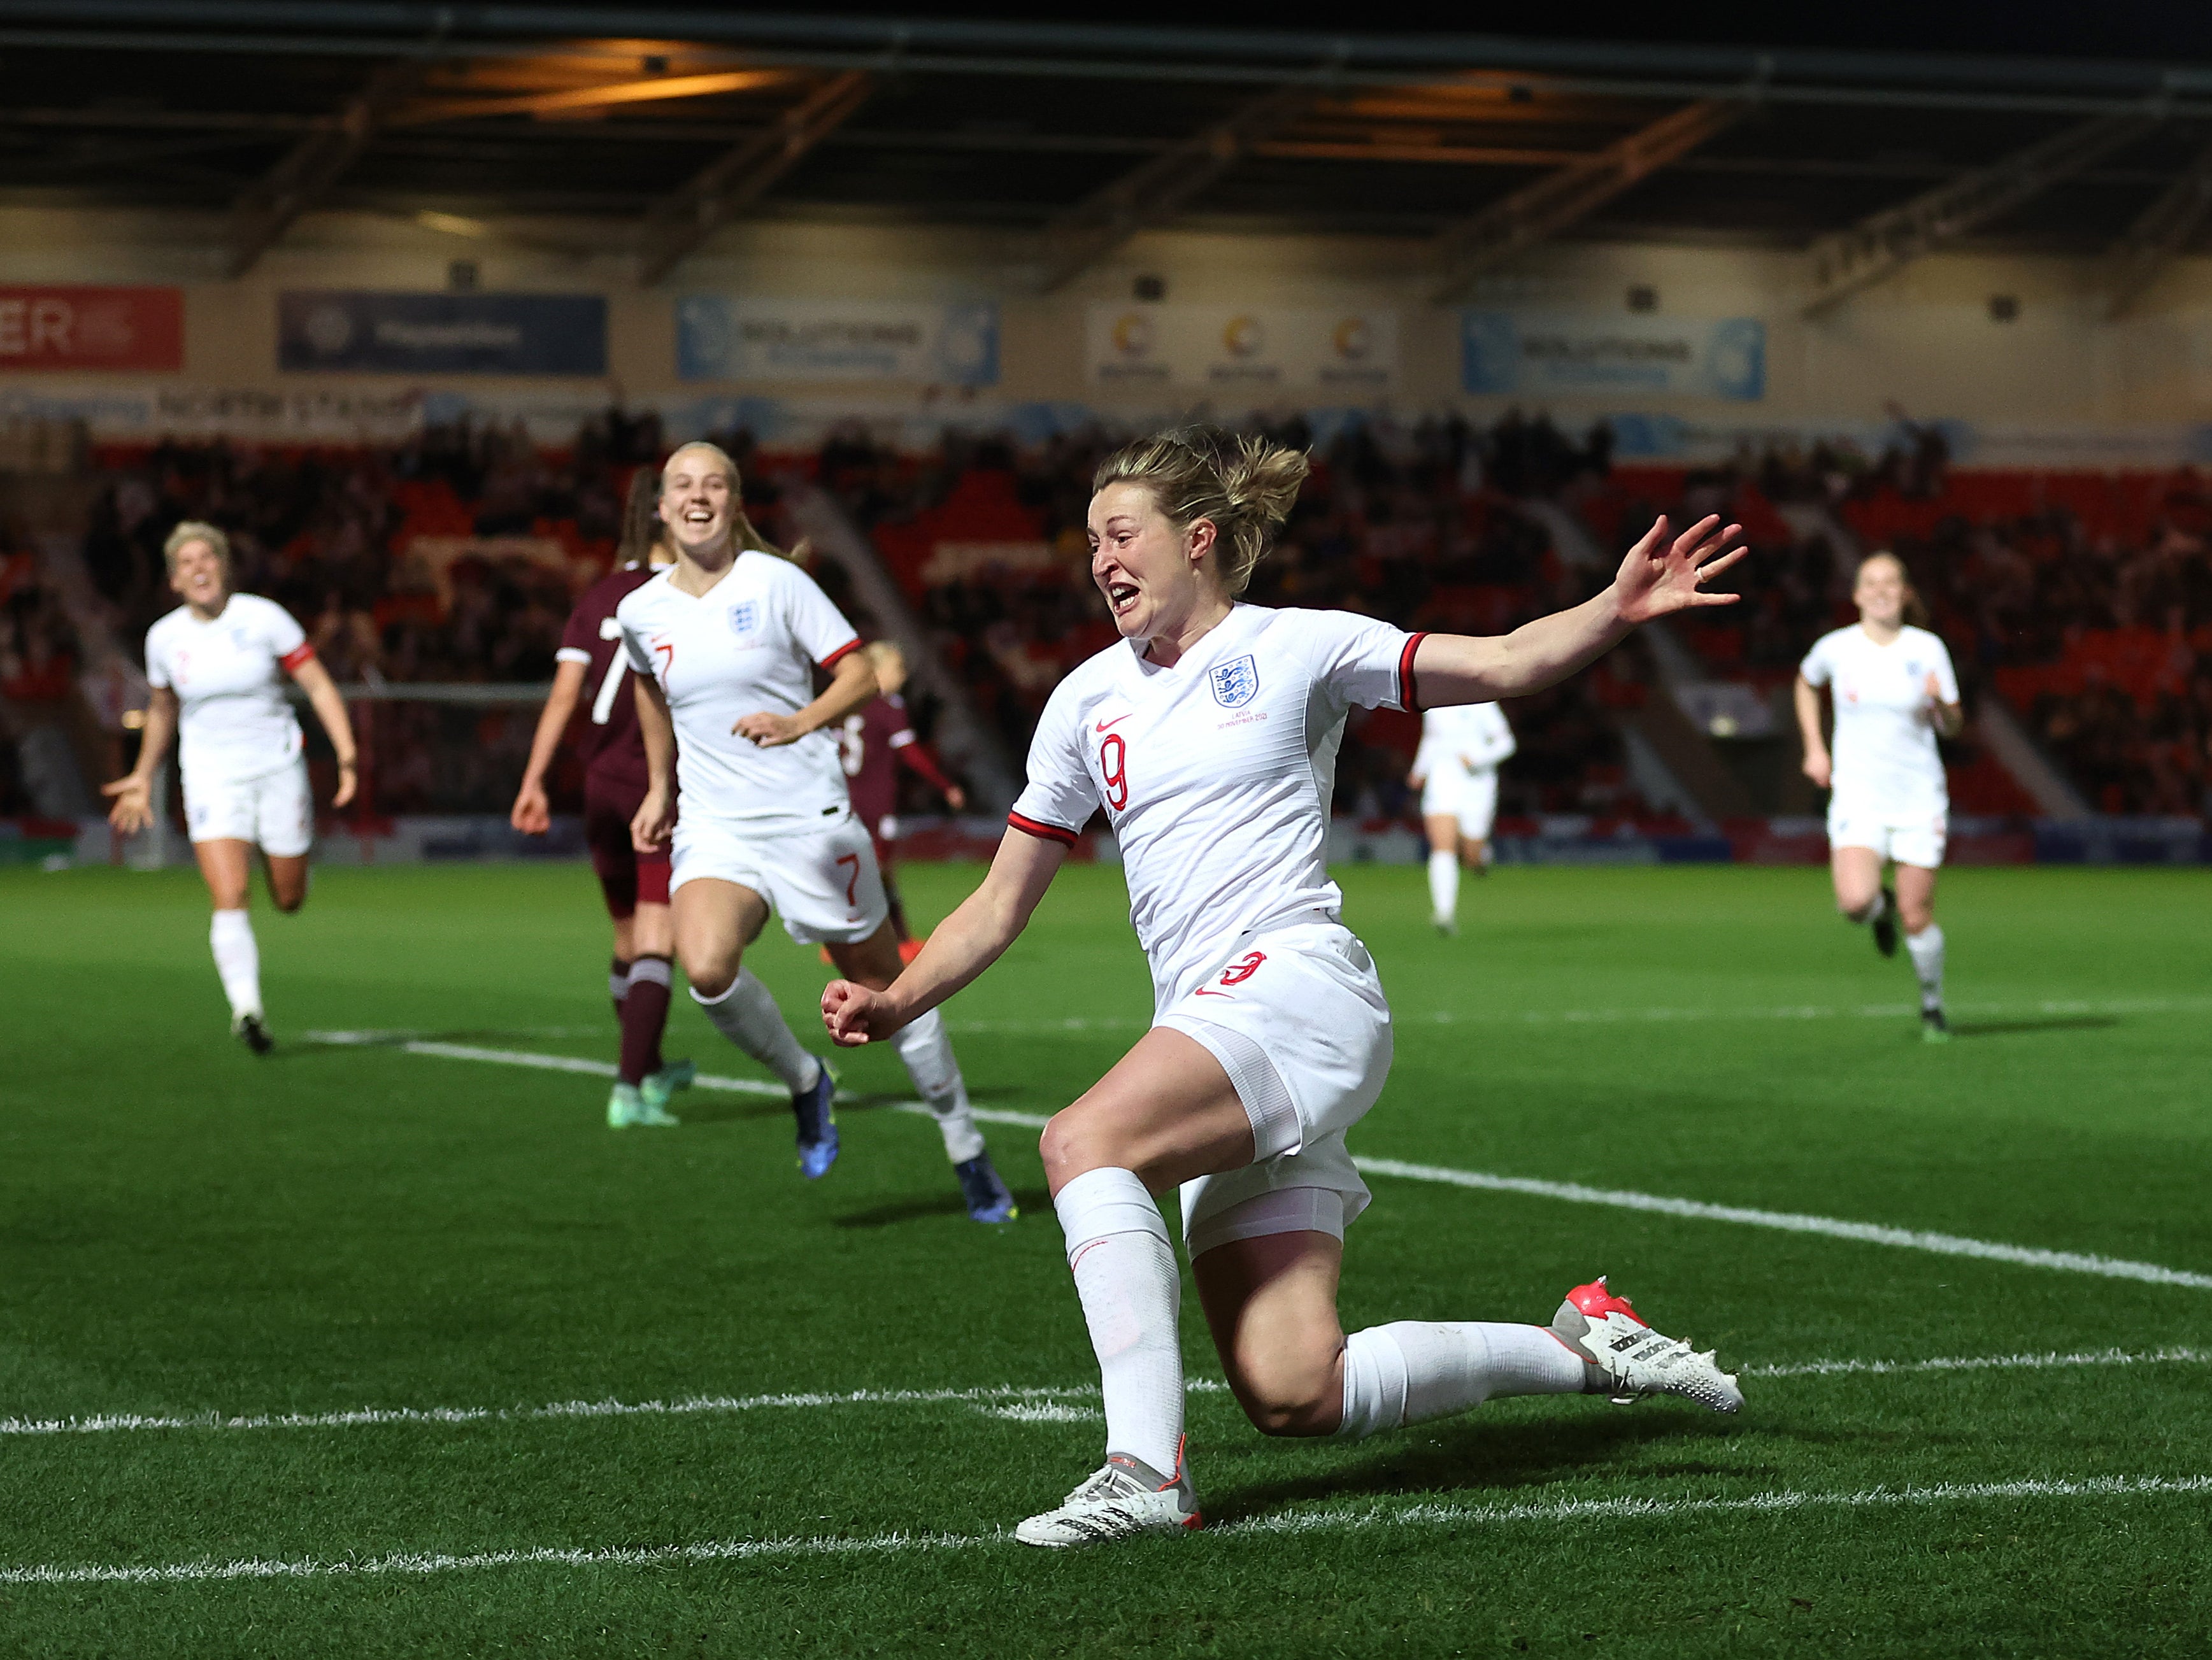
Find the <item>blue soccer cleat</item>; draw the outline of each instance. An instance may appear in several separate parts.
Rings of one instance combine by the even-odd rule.
[[[953,1167],[971,1221],[985,1224],[1006,1223],[1017,1219],[1019,1214],[1017,1203],[985,1152]]]
[[[832,1106],[836,1081],[826,1063],[820,1066],[817,1083],[807,1090],[794,1093],[791,1100],[797,1122],[798,1162],[802,1174],[811,1181],[824,1177],[838,1158],[840,1142]]]

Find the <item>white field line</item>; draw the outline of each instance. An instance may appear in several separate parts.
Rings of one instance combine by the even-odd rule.
[[[1826,1510],[1873,1510],[2033,1499],[2087,1499],[2190,1495],[2212,1492],[2212,1475],[2059,1478],[1838,1492],[1777,1491],[1737,1498],[1561,1499],[1504,1506],[1419,1504],[1394,1508],[1340,1506],[1256,1518],[1208,1530],[1215,1537],[1357,1532],[1380,1528],[1474,1528],[1617,1521],[1668,1521],[1743,1513],[1767,1514]],[[0,1585],[155,1584],[216,1581],[414,1577],[518,1566],[650,1566],[799,1557],[845,1557],[964,1550],[1011,1545],[1012,1536],[1001,1530],[973,1535],[892,1533],[869,1536],[713,1541],[653,1547],[507,1549],[465,1554],[399,1553],[360,1559],[244,1559],[149,1565],[34,1565],[0,1567]]]
[[[1830,1360],[1743,1367],[1739,1375],[1754,1378],[1813,1378],[1846,1375],[1898,1375],[1986,1371],[2034,1370],[2154,1364],[2212,1364],[2212,1350],[2175,1347],[2139,1353],[2118,1349],[1927,1359],[1917,1360]]]
[[[1362,1172],[1461,1187],[1814,1234],[1861,1243],[2195,1289],[2212,1289],[2212,1275],[2089,1253],[2053,1251],[1836,1218],[1706,1203],[1626,1190],[1610,1189],[1357,1155],[1352,1161]],[[616,1069],[609,1063],[572,1057],[410,1039],[392,1046],[414,1054],[609,1075]],[[700,1087],[782,1095],[781,1085],[753,1081],[701,1076]],[[1047,1120],[1039,1115],[980,1108],[974,1111],[977,1120],[1042,1128]],[[376,1042],[376,1033],[308,1033],[311,1040]],[[921,1102],[899,1102],[898,1110],[927,1113]]]
[[[1540,1026],[1759,1021],[1802,1021],[1840,1019],[1901,1019],[1917,1014],[1916,1003],[1705,1009],[1665,1007],[1583,1009],[1443,1009],[1424,1012],[1400,1011],[1395,1017],[1400,1025],[1451,1024]],[[2108,1000],[2051,999],[2007,1002],[1951,1002],[1948,1009],[1955,1017],[2017,1015],[2111,1015],[2212,1012],[2212,997]],[[1142,1031],[1152,1023],[1147,1016],[1079,1016],[1032,1021],[946,1021],[947,1030],[956,1033],[1043,1035],[1067,1033]]]
[[[0,1437],[44,1437],[143,1432],[312,1430],[387,1426],[459,1426],[503,1422],[730,1415],[774,1409],[821,1409],[849,1406],[968,1404],[983,1414],[1015,1421],[1067,1421],[1092,1414],[1101,1390],[1096,1384],[1060,1386],[984,1386],[951,1389],[778,1392],[744,1396],[693,1396],[666,1401],[579,1400],[530,1407],[364,1408],[320,1413],[148,1415],[121,1413],[60,1418],[0,1417]],[[2212,1349],[2168,1348],[2143,1353],[2119,1350],[1934,1358],[1918,1360],[1827,1360],[1741,1367],[1741,1377],[1778,1379],[1861,1374],[1898,1375],[2172,1364],[2212,1364]],[[1228,1392],[1221,1379],[1188,1378],[1187,1393],[1205,1396]]]
[[[1729,1222],[1940,1254],[2197,1289],[2212,1289],[2212,1275],[2098,1255],[2027,1247],[1940,1233],[1807,1215],[1716,1204],[1643,1193],[1356,1156],[1353,1162],[1363,1172],[1485,1190],[1500,1191],[1701,1220]]]

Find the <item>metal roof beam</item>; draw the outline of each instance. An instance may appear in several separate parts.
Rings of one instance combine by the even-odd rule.
[[[1054,217],[1043,229],[1045,259],[1040,290],[1053,292],[1099,261],[1139,231],[1172,217],[1256,148],[1306,111],[1322,88],[1318,79],[1305,79],[1247,103],[1224,120],[1176,142],[1098,190],[1081,203]]]
[[[1815,291],[1802,309],[1806,318],[1819,316],[1852,294],[1885,280],[1912,261],[1976,231],[2142,136],[2164,118],[2165,111],[2155,107],[2101,116],[2070,127],[1893,208],[1867,217],[1848,230],[1818,240],[1810,250]]]
[[[2212,146],[2208,146],[2183,173],[2173,180],[2115,242],[2106,258],[2106,314],[2115,320],[2130,311],[2167,264],[2190,242],[2212,212]]]
[[[264,177],[241,194],[233,206],[228,238],[227,275],[234,278],[246,274],[301,215],[314,205],[365,150],[391,112],[417,88],[428,65],[423,58],[410,58],[380,68],[333,122],[309,133]]]
[[[1678,109],[1595,154],[1555,171],[1510,194],[1438,238],[1445,276],[1434,297],[1441,303],[1458,299],[1476,277],[1569,228],[1635,185],[1736,123],[1753,106],[1749,99],[1705,100]]]
[[[830,81],[648,209],[640,230],[641,281],[655,283],[720,227],[739,215],[866,100],[876,85],[871,76],[854,70]]]

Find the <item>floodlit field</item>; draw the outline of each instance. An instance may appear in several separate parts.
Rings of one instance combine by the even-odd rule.
[[[277,1055],[258,1063],[228,1039],[194,876],[0,873],[0,1648],[30,1654],[799,1653],[2204,1653],[2212,1644],[2212,879],[2198,871],[1960,870],[1944,878],[1957,1041],[1919,1042],[1908,972],[1833,918],[1814,869],[1508,870],[1466,889],[1462,939],[1434,937],[1418,869],[1347,870],[1348,920],[1375,949],[1400,1016],[1396,1073],[1353,1142],[1377,1196],[1349,1242],[1346,1318],[1548,1318],[1568,1286],[1606,1270],[1662,1324],[1742,1367],[1748,1408],[1729,1421],[1673,1402],[1520,1401],[1364,1445],[1268,1443],[1243,1425],[1188,1308],[1194,1467],[1211,1531],[1081,1554],[1025,1551],[1000,1530],[1061,1497],[1099,1456],[1094,1373],[1028,1125],[1090,1083],[1141,1029],[1149,1000],[1115,870],[1071,869],[1011,957],[947,1012],[1022,1221],[992,1231],[965,1221],[929,1122],[890,1108],[907,1085],[888,1052],[845,1062],[844,1160],[818,1186],[794,1172],[787,1108],[759,1091],[693,1091],[677,1132],[605,1130],[605,1080],[514,1057],[612,1058],[603,927],[587,874],[574,867],[325,871],[303,916],[257,914]],[[761,1077],[678,997],[670,1048],[731,1079]],[[776,931],[754,963],[798,1015],[823,971]],[[976,873],[915,868],[904,878],[918,917],[941,915]]]

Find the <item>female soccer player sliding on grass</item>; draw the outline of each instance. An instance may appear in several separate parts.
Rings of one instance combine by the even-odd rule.
[[[658,477],[642,467],[632,476],[617,566],[581,594],[563,632],[554,681],[509,819],[514,828],[528,834],[544,834],[551,824],[544,779],[568,724],[589,688],[588,719],[579,727],[577,746],[586,764],[585,835],[613,929],[615,948],[608,981],[621,1036],[617,1074],[606,1108],[609,1127],[674,1127],[679,1121],[666,1110],[675,1090],[689,1087],[696,1072],[690,1060],[665,1063],[660,1051],[672,991],[672,942],[669,911],[669,861],[665,849],[641,853],[633,844],[630,824],[646,794],[648,772],[615,609],[621,600],[674,560],[658,517]]]
[[[1057,1507],[1020,1524],[1024,1542],[1060,1547],[1200,1524],[1184,1451],[1178,1272],[1155,1195],[1181,1186],[1185,1245],[1229,1384],[1255,1425],[1267,1434],[1359,1437],[1463,1411],[1493,1395],[1676,1393],[1725,1411],[1741,1403],[1734,1380],[1683,1343],[1653,1331],[1600,1280],[1571,1291],[1550,1325],[1401,1322],[1343,1336],[1335,1305],[1345,1227],[1370,1201],[1343,1138],[1378,1096],[1392,1058],[1390,1013],[1368,951],[1338,920],[1341,897],[1322,864],[1334,763],[1348,707],[1477,702],[1534,692],[1588,664],[1644,619],[1728,599],[1698,585],[1741,556],[1710,518],[1669,543],[1663,519],[1630,552],[1606,593],[1498,639],[1409,633],[1351,613],[1258,609],[1236,601],[1297,494],[1305,458],[1261,441],[1199,428],[1133,444],[1099,468],[1089,519],[1093,574],[1123,638],[1063,681],[1043,712],[1009,832],[982,886],[936,930],[915,963],[885,991],[836,981],[823,993],[824,1023],[841,1045],[890,1038],[981,973],[1021,931],[1087,818],[1103,807],[1122,851],[1134,925],[1152,970],[1156,1022],[1125,1058],[1046,1128],[1041,1147],[1080,1302],[1102,1369],[1107,1429],[1105,1464]]]
[[[1948,833],[1948,785],[1936,738],[1957,735],[1964,721],[1954,666],[1941,637],[1910,621],[1921,605],[1899,558],[1881,551],[1860,561],[1852,594],[1861,621],[1821,637],[1804,659],[1793,693],[1804,749],[1803,771],[1817,787],[1832,790],[1827,822],[1837,906],[1851,923],[1871,924],[1875,942],[1884,957],[1895,954],[1899,918],[1920,989],[1923,1037],[1940,1043],[1950,1036],[1943,1004],[1945,936],[1934,918],[1934,895]],[[1830,689],[1834,710],[1833,757],[1822,740],[1820,688]],[[1894,890],[1883,883],[1883,866],[1890,859],[1897,865]]]
[[[842,974],[872,986],[888,985],[902,966],[867,831],[852,815],[832,727],[876,694],[876,681],[853,627],[805,572],[763,538],[744,514],[736,464],[712,444],[682,445],[664,465],[659,511],[678,560],[621,600],[615,613],[636,682],[636,706],[650,777],[631,830],[641,853],[670,848],[673,942],[695,997],[720,1032],[781,1077],[792,1092],[801,1172],[811,1180],[827,1173],[839,1154],[830,1070],[799,1045],[764,984],[741,965],[774,906],[794,941],[826,945]],[[894,1045],[939,1124],[970,1215],[981,1222],[1010,1221],[1015,1204],[988,1158],[942,1021],[932,1015],[904,1029]],[[827,690],[814,697],[811,676],[817,665],[832,677]]]
[[[114,800],[109,816],[116,830],[131,834],[151,826],[150,784],[173,735],[181,732],[181,771],[189,834],[214,906],[210,941],[237,1035],[258,1055],[274,1046],[264,1024],[258,948],[247,911],[252,851],[261,850],[272,898],[281,912],[296,912],[307,897],[314,812],[299,724],[284,695],[282,675],[289,673],[305,691],[336,752],[339,777],[332,806],[342,809],[355,795],[356,753],[348,713],[333,682],[291,615],[270,599],[232,592],[228,539],[212,524],[186,520],[173,530],[164,546],[171,585],[185,603],[153,624],[146,638],[145,668],[152,694],[139,754],[132,772],[102,787]]]

